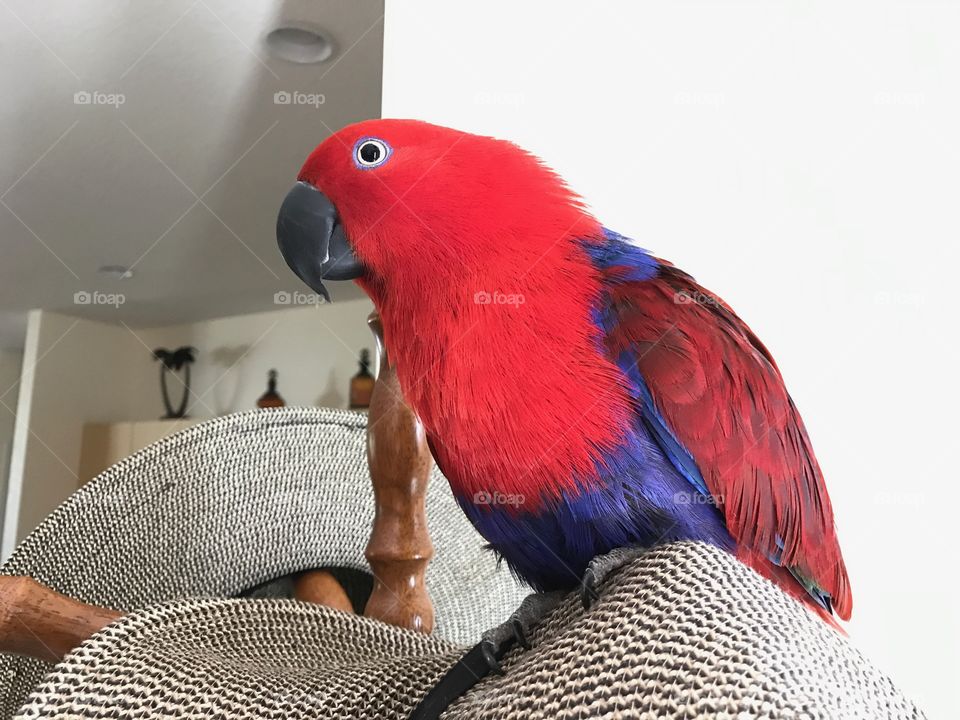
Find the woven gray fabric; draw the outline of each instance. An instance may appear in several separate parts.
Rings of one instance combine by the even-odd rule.
[[[56,667],[17,716],[23,718],[185,718],[258,719],[262,718],[401,717],[412,708],[411,699],[426,692],[430,683],[457,659],[462,649],[444,641],[326,608],[288,600],[196,600],[162,605],[130,614],[84,643]]]
[[[511,652],[505,659],[506,676],[486,678],[444,714],[444,720],[616,718],[823,720],[908,719],[924,716],[846,640],[775,587],[724,552],[705,545],[679,543],[656,549],[634,560],[600,588],[601,598],[586,612],[573,593],[532,635],[533,650]],[[279,600],[179,602],[134,613],[99,633],[60,663],[21,711],[21,718],[222,718],[226,720],[325,718],[385,720],[403,719],[463,650],[448,643],[320,607]]]
[[[166,438],[124,460],[75,493],[22,542],[0,573],[27,575],[67,595],[92,603],[126,611],[168,600],[192,597],[230,597],[267,581],[309,568],[339,566],[369,571],[363,554],[372,526],[374,504],[366,460],[366,415],[322,408],[284,408],[240,413],[206,422]],[[436,609],[436,636],[459,642],[473,641],[483,629],[502,621],[526,594],[482,547],[483,541],[457,507],[445,478],[436,470],[429,484],[426,503],[429,529],[436,551],[425,578]],[[0,654],[0,717],[10,718],[51,665]]]

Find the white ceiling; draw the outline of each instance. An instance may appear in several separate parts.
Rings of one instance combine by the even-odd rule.
[[[276,212],[307,153],[337,127],[380,114],[383,24],[383,0],[275,0],[269,3],[250,0],[3,0],[0,11],[0,347],[21,344],[25,310],[38,307],[137,326],[154,326],[278,308],[273,297],[278,290],[303,289],[277,252],[274,231]],[[298,65],[269,57],[263,38],[270,30],[294,22],[321,27],[332,39],[336,50],[330,60],[314,65]],[[126,301],[120,306],[75,304],[74,295],[79,292],[122,293]],[[320,106],[275,104],[274,94],[283,91],[323,94]],[[75,104],[76,92],[123,94],[122,106]],[[96,271],[103,265],[134,266],[134,277],[125,281],[104,277]],[[345,284],[338,297],[351,296]]]

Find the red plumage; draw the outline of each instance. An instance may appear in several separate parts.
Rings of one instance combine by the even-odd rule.
[[[305,163],[299,178],[317,186],[332,199],[368,272],[358,281],[377,306],[405,396],[418,412],[433,442],[438,461],[457,492],[468,497],[480,492],[522,495],[529,509],[573,486],[575,476],[588,476],[602,456],[596,444],[612,445],[630,418],[632,406],[621,391],[621,371],[595,353],[601,334],[591,319],[590,300],[601,294],[601,278],[570,238],[600,236],[602,228],[551,170],[514,144],[411,121],[369,121],[348,127],[319,146]],[[385,137],[393,146],[393,158],[376,172],[356,172],[349,152],[358,139],[372,135]],[[494,303],[494,296],[523,295],[522,301],[511,305]],[[510,179],[499,188],[490,184],[497,177]]]
[[[582,241],[603,242],[603,230],[556,174],[513,144],[412,121],[363,122],[340,131],[313,151],[299,178],[318,187],[334,202],[365,275],[358,281],[377,305],[405,396],[423,420],[438,461],[459,497],[491,491],[525,496],[524,511],[546,511],[566,492],[575,492],[623,439],[638,408],[616,359],[626,350],[634,352],[659,412],[697,464],[744,561],[801,597],[801,585],[770,557],[795,568],[830,594],[839,617],[850,617],[850,588],[835,534],[830,502],[804,426],[770,354],[734,312],[684,274],[663,262],[655,279],[628,282],[591,264]],[[351,153],[357,142],[370,135],[385,139],[392,148],[392,158],[374,171],[358,171]],[[603,335],[592,312],[605,297],[616,316],[613,330]],[[492,297],[521,296],[523,302],[497,307]]]
[[[619,319],[606,341],[613,357],[630,348],[638,357],[638,369],[646,380],[658,408],[681,443],[694,458],[712,495],[723,511],[729,532],[737,540],[740,557],[760,572],[805,596],[789,573],[768,560],[777,555],[785,566],[796,567],[830,594],[838,616],[848,620],[853,606],[848,579],[835,531],[831,503],[802,419],[788,394],[774,359],[749,328],[723,301],[696,283],[690,276],[662,262],[657,280],[613,285],[611,301]]]

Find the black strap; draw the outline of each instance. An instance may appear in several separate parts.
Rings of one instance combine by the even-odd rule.
[[[455,701],[477,684],[492,671],[480,642],[471,649],[453,665],[417,706],[410,716],[410,720],[437,720],[444,711]],[[502,651],[498,655],[506,654]]]

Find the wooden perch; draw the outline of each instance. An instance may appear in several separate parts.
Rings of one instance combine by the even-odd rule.
[[[395,625],[424,632],[432,631],[435,612],[425,585],[425,569],[434,552],[426,522],[425,497],[432,461],[422,424],[403,398],[396,375],[384,348],[379,317],[373,314],[368,321],[377,339],[381,369],[371,399],[367,434],[368,460],[375,501],[375,520],[365,553],[374,577],[374,586],[364,614]],[[87,604],[65,596],[27,577],[0,576],[0,650],[55,662],[94,633],[121,616],[120,612]],[[300,599],[352,612],[350,600],[336,579],[327,571],[320,569],[303,572],[295,579],[294,596]]]
[[[0,650],[53,662],[57,661],[87,638],[121,616],[117,611],[86,604],[61,594],[28,577],[3,575],[0,579]]]
[[[352,603],[341,585],[331,573],[325,570],[310,570],[299,574],[294,581],[293,596],[298,600],[323,605],[347,612],[352,613],[353,609]]]
[[[429,633],[433,629],[434,609],[425,585],[425,570],[434,553],[426,522],[425,499],[432,460],[422,423],[404,400],[395,371],[385,350],[379,316],[373,312],[368,322],[377,340],[379,355],[379,373],[372,395],[368,421],[368,460],[375,498],[375,518],[370,540],[364,552],[374,574],[374,587],[364,615],[396,625]]]

